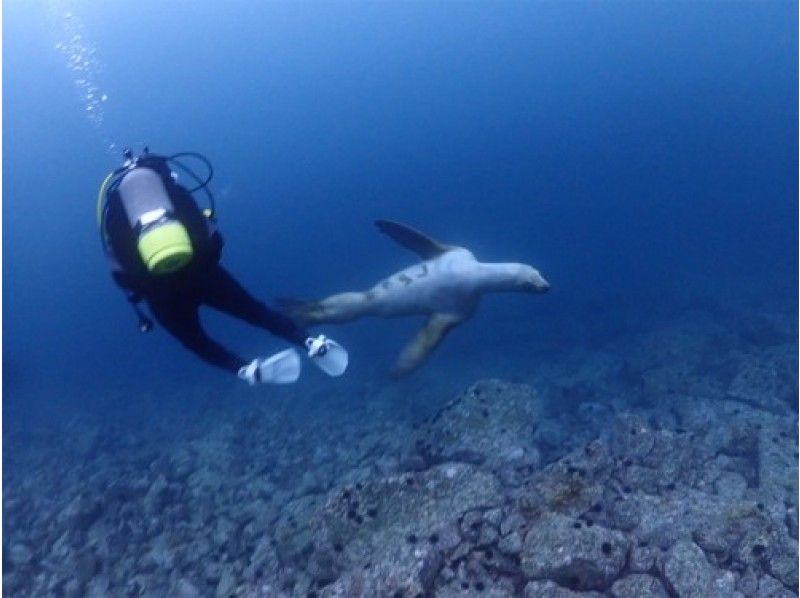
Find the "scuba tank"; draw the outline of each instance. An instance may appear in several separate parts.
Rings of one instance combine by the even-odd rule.
[[[204,188],[211,207],[202,211],[206,218],[213,218],[214,200],[207,186],[213,175],[213,169],[207,159],[199,154],[186,152],[167,157],[150,155],[145,147],[143,155],[135,158],[129,149],[124,152],[125,161],[122,167],[110,173],[102,183],[98,197],[98,222],[103,246],[107,253],[112,254],[106,223],[109,201],[112,196],[118,196],[130,234],[135,242],[137,253],[148,274],[159,276],[179,271],[191,262],[196,252],[185,226],[176,216],[176,210],[165,183],[173,183],[169,178],[176,176],[168,169],[173,163],[189,174],[199,184],[188,193]],[[209,171],[205,180],[201,181],[192,171],[176,159],[182,156],[194,156],[205,162]]]
[[[192,260],[193,250],[186,228],[178,221],[173,218],[174,207],[158,173],[148,167],[137,167],[124,174],[119,184],[118,190],[121,202],[131,228],[135,231],[137,238],[137,249],[148,271],[153,274],[169,274],[182,268]]]

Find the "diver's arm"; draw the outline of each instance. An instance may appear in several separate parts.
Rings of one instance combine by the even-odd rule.
[[[138,320],[138,327],[141,332],[149,332],[153,327],[153,323],[151,319],[145,315],[139,306],[139,304],[144,298],[143,294],[131,280],[129,276],[122,270],[114,269],[112,272],[112,278],[125,294],[127,301],[131,306]]]

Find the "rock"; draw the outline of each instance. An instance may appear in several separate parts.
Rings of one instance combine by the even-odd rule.
[[[145,512],[150,516],[158,515],[166,505],[169,497],[168,490],[168,484],[166,479],[163,474],[160,474],[150,487],[144,498],[144,504]]]
[[[420,457],[428,464],[458,461],[493,468],[512,463],[537,467],[540,460],[538,451],[531,437],[534,426],[541,420],[542,403],[530,386],[509,383],[498,380],[487,380],[477,383],[421,425],[416,435],[414,443],[414,455]]]
[[[634,462],[641,463],[646,459],[655,446],[655,433],[642,417],[629,413],[619,413],[615,419],[612,430],[611,448],[614,455],[634,460]]]
[[[614,598],[638,598],[642,597],[655,598],[668,598],[666,590],[658,579],[649,575],[641,574],[632,574],[616,581],[611,588],[611,593]]]
[[[296,494],[299,496],[310,494],[318,494],[324,491],[324,483],[319,480],[315,475],[308,471],[305,471],[302,475]]]
[[[435,593],[435,598],[515,598],[516,594],[512,585],[503,583],[502,579],[497,582],[490,579],[476,579],[470,580],[455,577],[443,585],[437,586]]]
[[[88,459],[94,456],[100,447],[102,442],[102,436],[100,430],[96,427],[80,427],[75,432],[73,439],[73,447],[78,454],[83,459]]]
[[[276,550],[282,561],[286,563],[298,563],[303,561],[306,555],[310,553],[313,543],[312,534],[309,525],[311,519],[324,502],[319,495],[307,495],[291,501],[283,508],[277,521],[274,529]]]
[[[796,598],[796,593],[793,593],[786,589],[779,581],[772,577],[766,575],[759,578],[758,585],[757,596],[760,598]]]
[[[691,443],[687,443],[685,438],[671,430],[655,429],[643,417],[627,413],[620,413],[615,421],[611,437],[611,446],[613,454],[622,462],[623,467],[620,472],[620,477],[624,484],[634,489],[656,494],[667,488],[671,488],[681,481],[688,484],[693,483],[693,455]]]
[[[123,503],[135,500],[141,497],[147,490],[146,486],[141,485],[137,485],[128,480],[122,479],[115,479],[108,484],[105,490],[105,499],[111,503],[116,502]]]
[[[749,417],[747,419],[739,417],[725,417],[716,403],[707,402],[707,407],[717,412],[717,426],[712,426],[704,433],[700,442],[708,454],[720,454],[728,457],[755,460],[757,451],[758,439],[758,433],[757,424],[752,420],[757,419],[761,416],[754,411],[747,409]],[[736,412],[740,413],[746,407],[739,407]]]
[[[738,371],[727,389],[728,397],[765,411],[781,414],[788,413],[790,405],[796,403],[797,384],[796,379],[796,349],[790,346],[766,350],[741,356],[738,365]]]
[[[269,578],[276,574],[280,566],[278,556],[269,538],[263,536],[258,542],[254,550],[244,571],[244,576],[248,581],[253,582],[257,579]]]
[[[399,471],[423,471],[428,467],[425,459],[422,455],[416,454],[412,454],[404,457],[399,466]]]
[[[629,541],[620,533],[597,525],[576,527],[574,518],[550,513],[533,523],[525,538],[522,556],[522,569],[527,576],[535,580],[552,580],[565,587],[577,590],[605,590],[614,582],[625,564]]]
[[[737,582],[737,578],[735,574],[730,571],[724,571],[715,578],[711,586],[709,596],[716,598],[742,598],[742,594],[736,590]]]
[[[593,591],[589,592],[573,591],[559,586],[551,581],[531,581],[524,587],[524,598],[601,598],[602,594],[597,593]]]
[[[798,464],[795,456],[797,448],[794,442],[797,426],[796,419],[791,423],[784,418],[771,417],[764,415],[757,421],[760,426],[758,433],[758,479],[761,495],[780,505],[787,504],[793,505],[796,511],[798,492]],[[779,520],[784,519],[784,515],[782,511],[778,515]]]
[[[782,541],[779,549],[769,557],[768,566],[769,572],[782,583],[796,592],[798,588],[798,551],[797,540],[791,538]]]
[[[270,527],[279,516],[279,511],[276,506],[272,503],[259,498],[245,505],[239,513],[238,525],[252,530],[253,535],[258,535]]]
[[[671,548],[666,555],[664,565],[664,575],[678,596],[689,598],[695,597],[700,598],[706,598],[710,592],[709,587],[713,578],[712,570],[703,552],[696,544],[686,541],[680,541]]]
[[[225,549],[237,533],[236,527],[234,525],[227,517],[222,516],[217,518],[215,524],[211,537],[214,547],[218,549]]]
[[[26,589],[26,581],[23,576],[15,573],[10,573],[4,570],[2,578],[2,588],[5,593],[10,596],[23,595],[35,595]]]
[[[519,554],[522,550],[523,546],[523,538],[521,534],[515,531],[499,540],[497,548],[506,554],[513,555]]]
[[[102,502],[98,499],[82,494],[75,497],[59,515],[59,524],[72,532],[79,532],[86,531],[101,516],[103,508]]]
[[[722,531],[728,527],[733,526],[748,513],[752,512],[751,507],[738,514],[731,504],[717,496],[680,486],[666,498],[642,493],[628,495],[626,499],[630,504],[629,508],[638,512],[639,522],[632,533],[637,537],[662,550],[666,550],[678,541],[699,538],[711,539],[715,542],[726,541],[724,545],[718,546],[716,550],[724,551],[733,549],[733,539]]]
[[[153,540],[149,551],[144,554],[140,563],[142,570],[151,571],[155,569],[168,570],[172,569],[174,562],[174,553],[169,545],[169,542],[165,534],[161,534]]]
[[[498,505],[501,501],[500,486],[495,477],[471,465],[452,463],[437,466],[423,472],[391,476],[374,482],[345,487],[335,492],[313,521],[315,553],[333,553],[337,572],[344,572],[338,580],[324,589],[320,596],[426,595],[431,591],[434,579],[444,564],[444,553],[454,543],[449,540],[448,523],[453,523],[462,514]],[[492,527],[478,518],[478,535],[482,526]]]
[[[642,513],[640,509],[639,501],[627,498],[624,499],[620,498],[612,503],[610,518],[610,527],[617,529],[624,532],[630,532],[637,528],[640,524],[642,519]]]
[[[110,594],[109,590],[110,586],[110,580],[108,576],[104,574],[98,574],[92,578],[86,586],[85,590],[86,594],[86,598],[104,598]]]
[[[333,551],[317,550],[310,557],[306,569],[309,575],[316,584],[321,587],[329,584],[333,582],[337,579],[338,575]]]
[[[552,450],[563,446],[568,442],[569,434],[568,428],[561,421],[554,419],[543,419],[536,427],[533,438],[536,443],[543,445],[543,448]]]
[[[218,561],[216,557],[212,557],[204,562],[204,566],[197,572],[202,574],[206,583],[216,586],[219,582],[223,575],[223,564]]]
[[[232,594],[236,585],[236,582],[230,568],[226,567],[223,571],[220,579],[217,585],[215,594],[216,598],[229,598]]]
[[[201,598],[202,595],[196,584],[190,579],[181,576],[176,583],[173,595],[177,598]]]
[[[747,568],[741,575],[737,581],[736,590],[749,598],[757,595],[758,589],[758,577],[755,571],[751,568]]]
[[[535,517],[542,513],[551,511],[576,517],[590,510],[594,505],[602,503],[604,488],[608,484],[612,463],[607,448],[603,443],[595,442],[588,445],[583,449],[571,453],[532,476],[524,485],[523,492],[518,500],[519,510],[527,517]]]
[[[640,540],[631,548],[629,558],[629,567],[631,572],[636,573],[646,573],[652,571],[656,565],[660,554],[658,548],[654,547],[644,540]]]
[[[63,595],[67,598],[83,598],[85,594],[85,589],[83,585],[79,580],[75,579],[71,579],[66,582],[63,591]]]
[[[613,408],[606,404],[594,401],[584,401],[578,407],[578,418],[586,425],[590,426],[596,430],[600,429],[613,417],[614,413]]]
[[[27,545],[20,543],[12,545],[9,551],[8,558],[9,561],[12,565],[22,567],[30,564],[33,559],[34,555],[31,549]]]
[[[171,469],[171,480],[184,483],[195,469],[196,465],[196,458],[194,454],[185,448],[180,448],[172,458]]]
[[[723,499],[730,502],[738,500],[742,498],[747,488],[747,481],[739,474],[732,472],[725,472],[715,481],[715,492]]]
[[[83,593],[86,585],[95,575],[98,569],[98,561],[94,554],[86,550],[70,555],[66,565],[65,570],[68,574],[70,580],[75,581],[77,590]]]

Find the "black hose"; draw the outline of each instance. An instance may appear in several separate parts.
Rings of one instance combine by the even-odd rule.
[[[106,254],[110,256],[112,254],[106,234],[105,226],[106,216],[108,209],[108,202],[104,200],[104,204],[102,209],[99,230],[101,244]],[[122,177],[118,176],[127,169],[125,168],[120,168],[112,174],[114,177],[109,184],[104,194],[106,198],[118,188]]]
[[[198,186],[188,191],[191,193],[207,185],[213,177],[213,167],[210,161],[203,155],[195,152],[181,152],[165,158],[169,161],[175,161],[178,166],[188,173],[198,182]],[[205,180],[201,181],[193,171],[176,159],[184,156],[193,157],[202,161],[208,169],[208,174]]]
[[[194,179],[199,184],[195,187],[187,191],[192,194],[200,189],[204,190],[208,199],[212,213],[216,213],[215,201],[213,195],[208,188],[209,183],[213,177],[213,167],[210,161],[204,155],[194,152],[181,152],[165,158],[169,162],[174,162],[180,168]],[[202,161],[208,167],[208,174],[205,180],[202,181],[192,170],[177,159],[184,156],[193,157]]]

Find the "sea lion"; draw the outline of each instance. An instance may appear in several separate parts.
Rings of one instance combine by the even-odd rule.
[[[389,276],[367,291],[339,293],[318,301],[282,300],[283,306],[300,324],[307,325],[348,322],[362,317],[373,316],[386,318],[413,315],[427,315],[428,319],[417,335],[403,350],[393,370],[395,376],[407,374],[422,364],[450,330],[471,317],[484,293],[507,291],[544,293],[551,287],[537,270],[530,265],[519,263],[481,263],[465,248],[443,244],[412,228],[392,221],[376,220],[376,226],[401,245],[419,255],[424,261]]]

